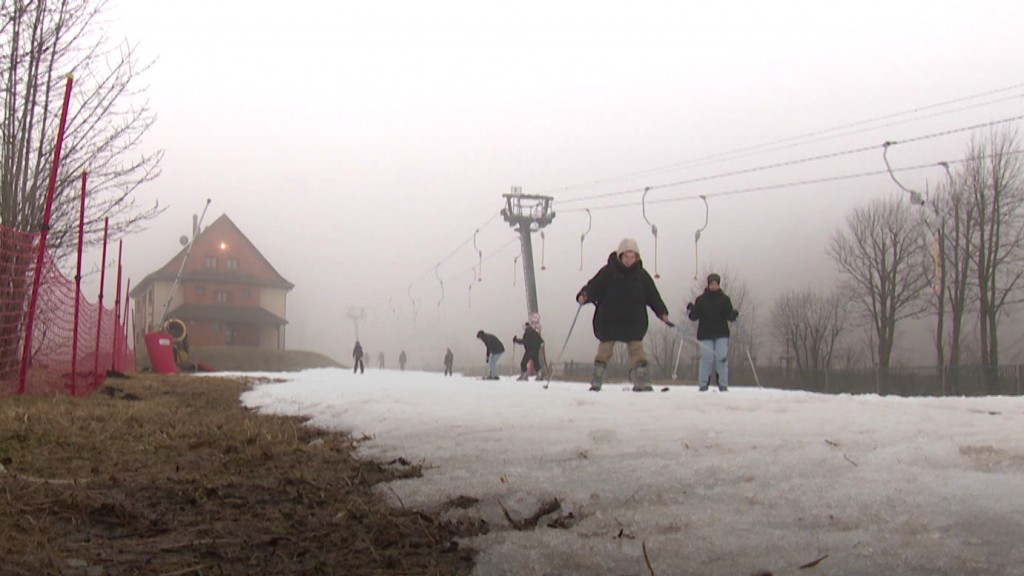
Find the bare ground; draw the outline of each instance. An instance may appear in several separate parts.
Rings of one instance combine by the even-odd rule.
[[[244,380],[143,374],[111,379],[89,398],[0,397],[0,574],[57,574],[71,576],[256,574],[451,575],[471,572],[473,551],[460,549],[456,541],[458,527],[416,511],[391,508],[371,491],[377,482],[420,474],[419,467],[406,463],[382,464],[354,459],[352,437],[307,427],[297,418],[258,415],[240,406],[238,398],[248,385]]]

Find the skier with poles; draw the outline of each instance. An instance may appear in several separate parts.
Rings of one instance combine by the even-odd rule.
[[[668,311],[652,278],[644,268],[640,257],[637,243],[634,239],[626,238],[621,241],[616,251],[609,254],[607,262],[597,273],[578,293],[576,299],[580,306],[590,302],[595,304],[593,323],[594,334],[599,340],[591,383],[590,391],[600,391],[607,362],[612,358],[615,342],[626,342],[630,369],[634,382],[633,390],[639,392],[652,391],[647,360],[642,341],[648,329],[647,307],[651,308],[658,318],[670,326]]]
[[[514,335],[513,342],[524,346],[525,352],[520,364],[521,373],[517,381],[524,381],[528,380],[528,370],[529,364],[532,360],[535,371],[537,380],[542,379],[543,365],[540,359],[540,351],[544,341],[540,334],[530,322],[524,323],[524,333],[522,339]]]
[[[731,300],[721,289],[721,276],[712,272],[707,278],[707,286],[702,294],[692,303],[686,304],[689,320],[698,321],[697,338],[701,348],[701,357],[698,374],[699,391],[708,391],[712,372],[716,372],[718,376],[717,382],[720,391],[724,392],[728,390],[728,365],[727,360],[730,331],[728,323],[736,321],[739,314],[733,307]]]

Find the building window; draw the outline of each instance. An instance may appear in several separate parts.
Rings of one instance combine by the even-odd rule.
[[[229,258],[224,261],[224,267],[230,270],[238,270],[238,258]]]
[[[227,303],[229,300],[229,292],[225,291],[216,291],[216,303]]]
[[[217,269],[217,256],[206,256],[204,261],[205,263],[205,268],[210,269]]]
[[[196,296],[205,296],[205,286],[195,286],[195,287],[194,291]]]
[[[242,300],[246,300],[250,299],[251,295],[251,290],[247,288],[243,289],[241,289],[240,296]]]

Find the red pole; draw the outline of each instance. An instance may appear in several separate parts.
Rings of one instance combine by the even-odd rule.
[[[77,259],[75,281],[76,285],[74,311],[71,374],[70,392],[73,397],[76,393],[77,373],[77,357],[79,334],[79,325],[81,290],[81,273],[83,246],[85,202],[86,192],[87,173],[84,169],[81,176],[81,193],[78,238]]]
[[[121,261],[123,240],[119,240],[118,259],[116,282],[116,295],[113,309],[115,321],[114,325],[112,346],[111,371],[117,370],[119,352],[118,343],[120,339],[120,304],[122,281],[122,272]]]
[[[18,394],[24,394],[26,382],[27,370],[30,359],[32,340],[32,331],[41,277],[47,238],[50,222],[52,203],[54,195],[67,116],[73,80],[72,75],[68,73],[62,109],[49,179],[43,219],[40,229],[39,247],[27,317],[23,352],[19,375]]]
[[[119,372],[127,372],[128,346],[129,303],[130,301],[128,295],[130,291],[130,278],[126,281],[124,305],[122,318],[123,326],[121,334],[121,360]]]
[[[106,261],[108,230],[108,222],[109,218],[104,218],[104,224],[103,243],[101,265],[101,274],[98,298],[98,317],[95,342],[96,340],[93,374],[94,380],[98,382],[98,366],[101,338],[101,331],[103,312],[103,291],[105,280]]]

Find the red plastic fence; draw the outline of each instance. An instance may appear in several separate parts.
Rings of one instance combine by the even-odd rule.
[[[73,348],[76,282],[60,273],[48,252],[44,256],[24,384],[20,380],[28,309],[38,248],[39,234],[19,232],[0,226],[0,395],[23,393],[44,395],[65,394],[77,396],[88,395],[104,383],[108,371],[135,372],[134,354],[123,335],[126,329],[114,309],[101,308],[99,303],[91,303],[82,295],[80,302],[77,350]],[[76,370],[72,376],[73,354]]]

